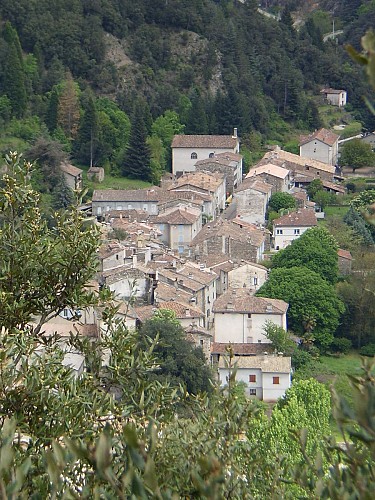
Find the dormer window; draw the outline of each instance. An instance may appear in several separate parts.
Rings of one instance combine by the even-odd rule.
[[[197,159],[197,153],[196,152],[192,152],[191,155],[191,159]]]

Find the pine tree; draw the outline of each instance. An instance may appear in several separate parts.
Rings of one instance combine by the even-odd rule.
[[[58,123],[58,117],[59,97],[58,92],[55,86],[50,95],[46,114],[45,118],[45,122],[50,133],[55,131],[57,127]]]
[[[138,104],[133,115],[129,145],[125,153],[125,156],[122,167],[122,172],[125,177],[127,177],[144,180],[146,181],[151,179],[152,172],[151,167],[150,151],[147,142],[147,133],[144,119],[143,108],[141,104]]]
[[[10,23],[6,23],[4,34],[4,38],[8,45],[8,56],[5,63],[3,81],[3,92],[9,99],[12,106],[12,110],[15,116],[20,117],[24,114],[27,104],[27,97],[21,47],[18,37],[17,32],[11,27]]]

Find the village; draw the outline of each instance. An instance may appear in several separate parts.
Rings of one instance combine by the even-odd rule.
[[[300,138],[300,155],[292,154],[274,145],[244,177],[239,135],[235,127],[232,135],[175,135],[172,142],[172,173],[164,175],[159,186],[133,190],[110,189],[94,190],[90,208],[101,228],[102,242],[98,255],[99,265],[96,284],[98,288],[106,287],[114,293],[119,303],[117,315],[130,330],[139,327],[158,310],[172,310],[192,344],[203,349],[207,361],[217,372],[221,385],[225,385],[228,374],[227,354],[230,348],[237,368],[237,379],[245,383],[247,396],[275,402],[291,385],[291,358],[271,350],[264,328],[270,322],[287,330],[288,304],[282,300],[254,296],[268,278],[269,271],[266,265],[274,253],[286,247],[310,228],[317,226],[319,218],[325,217],[318,205],[309,199],[306,190],[312,181],[319,179],[324,190],[338,196],[345,194],[342,171],[337,167],[339,135],[323,128]],[[49,325],[50,331],[69,332],[73,320],[76,331],[96,337],[105,324],[95,309],[77,317],[74,311],[63,310],[58,321],[62,325]],[[276,193],[288,193],[295,198],[297,208],[288,210],[269,224],[267,220],[269,199]],[[70,165],[64,165],[64,170],[68,186],[79,187],[82,171]],[[338,261],[341,274],[350,273],[351,261],[350,251],[338,250]],[[66,362],[79,373],[84,369],[83,356],[69,354]],[[101,168],[93,167],[90,175],[102,176]]]

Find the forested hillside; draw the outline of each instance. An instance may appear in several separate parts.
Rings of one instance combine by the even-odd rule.
[[[361,73],[345,52],[344,43],[349,42],[358,48],[361,36],[375,14],[374,1],[321,1],[318,9],[307,10],[310,3],[296,1],[262,2],[262,6],[280,13],[279,22],[258,12],[258,2],[229,0],[138,0],[60,0],[2,0],[0,7],[1,30],[0,47],[0,115],[2,134],[0,146],[3,152],[11,147],[26,149],[40,136],[53,138],[63,144],[66,151],[80,164],[107,165],[114,173],[154,181],[168,164],[170,138],[175,132],[196,133],[230,133],[236,125],[245,145],[255,150],[254,143],[287,140],[291,130],[312,130],[320,125],[317,105],[320,87],[324,85],[347,89],[350,109],[366,128],[375,129],[374,118],[363,104],[363,96],[369,92]],[[133,139],[144,143],[143,169],[130,171],[128,145],[136,116],[139,136]],[[323,42],[322,35],[330,29],[333,16],[338,27],[344,29],[344,40]]]

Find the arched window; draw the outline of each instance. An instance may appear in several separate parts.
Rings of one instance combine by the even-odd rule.
[[[209,156],[209,158],[213,158],[214,157],[214,153],[210,153]]]
[[[191,155],[191,159],[197,159],[197,153],[196,152],[192,152]]]

